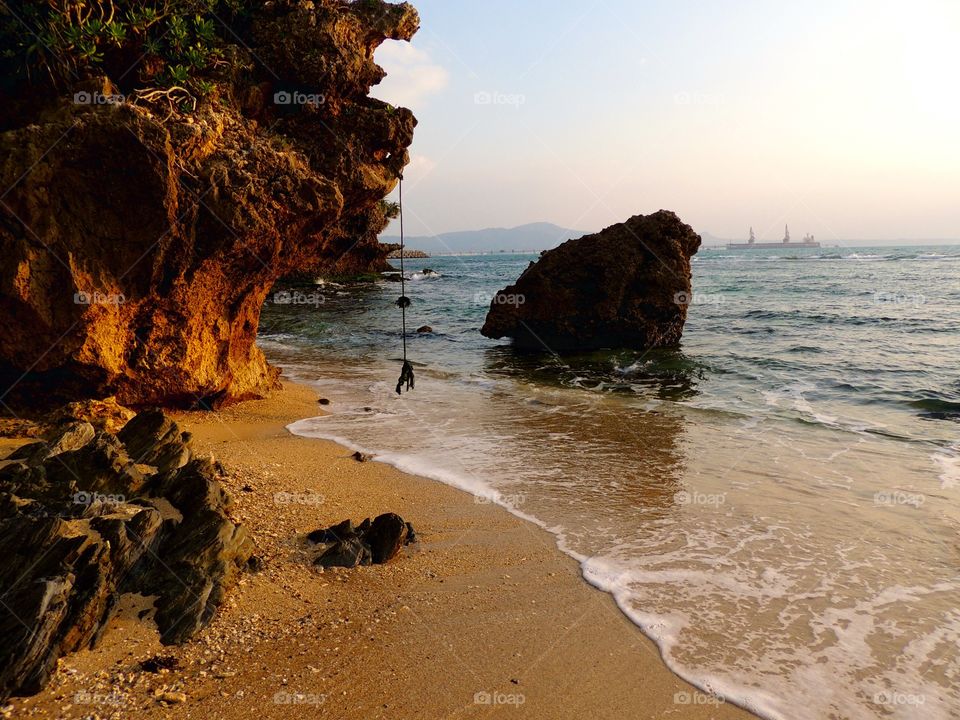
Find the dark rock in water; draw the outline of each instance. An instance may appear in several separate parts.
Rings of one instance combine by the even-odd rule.
[[[373,460],[371,456],[357,450],[352,456],[357,462],[364,463]]]
[[[481,333],[490,338],[512,337],[518,347],[544,350],[581,350],[623,347],[643,349],[678,345],[691,296],[691,258],[700,246],[701,238],[672,212],[662,210],[649,216],[639,215],[595,234],[569,241],[545,253],[523,273],[516,283],[496,293]]]
[[[230,501],[217,481],[217,472],[211,460],[192,458],[187,435],[162,414],[146,412],[129,421],[119,436],[95,430],[87,423],[69,423],[0,470],[0,583],[3,593],[0,616],[0,700],[14,694],[34,694],[45,685],[61,656],[94,645],[104,630],[121,594],[131,592],[155,596],[156,620],[163,643],[182,643],[210,620],[238,573],[247,568],[253,547],[243,528],[234,524],[225,513]]]
[[[406,524],[397,514],[389,513],[378,516],[372,523],[369,529],[363,536],[364,542],[370,547],[374,563],[380,564],[387,562],[396,556],[403,544],[406,534]]]
[[[330,400],[326,398],[319,398],[318,403],[322,406],[327,406],[331,404]]]
[[[347,539],[338,541],[332,545],[315,560],[314,564],[326,567],[342,567],[351,568],[363,565],[369,565],[373,562],[370,548],[356,536]]]
[[[433,333],[433,328],[425,325],[419,328],[415,331],[419,334],[428,334]]]

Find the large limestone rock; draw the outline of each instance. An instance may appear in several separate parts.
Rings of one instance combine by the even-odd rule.
[[[210,92],[191,113],[164,98],[135,100],[135,73],[84,79],[59,94],[21,87],[10,97],[0,87],[0,172],[0,311],[9,321],[0,325],[0,379],[5,403],[26,406],[113,395],[123,405],[215,406],[261,395],[276,385],[277,374],[254,344],[261,308],[275,280],[305,268],[326,267],[344,275],[386,268],[384,253],[376,241],[378,202],[392,190],[406,161],[416,122],[410,112],[368,97],[369,88],[385,76],[372,57],[384,39],[409,40],[418,28],[419,16],[408,3],[279,0],[259,5],[236,43],[228,46]],[[75,93],[127,96],[123,103],[79,104],[72,100]]]
[[[702,239],[672,212],[662,210],[647,216],[639,215],[596,234],[569,241],[545,253],[523,273],[516,283],[500,291],[494,298],[481,333],[492,338],[511,337],[519,347],[555,351],[626,347],[641,349],[676,346],[680,341],[691,293],[691,256],[697,252]]]
[[[209,459],[194,457],[186,434],[160,412],[146,412],[128,422],[118,436],[95,430],[88,422],[67,423],[42,442],[23,447],[0,472],[0,584],[3,595],[0,613],[0,702],[12,694],[34,694],[45,685],[61,656],[93,645],[102,634],[121,594],[129,592],[155,597],[155,619],[164,644],[185,642],[210,621],[225,593],[250,560],[253,547],[244,528],[235,524],[227,514],[230,500],[217,482],[217,473]]]

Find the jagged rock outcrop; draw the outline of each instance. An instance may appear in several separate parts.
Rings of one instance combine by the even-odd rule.
[[[159,411],[138,414],[116,435],[96,430],[88,422],[67,423],[43,441],[20,447],[0,471],[0,583],[3,595],[0,616],[0,702],[12,694],[32,694],[43,688],[61,656],[94,645],[104,630],[121,594],[129,592],[155,597],[155,620],[165,644],[185,642],[210,621],[227,590],[250,560],[253,547],[244,528],[235,524],[226,513],[231,500],[220,487],[212,460],[193,456],[188,436]]]
[[[412,5],[334,0],[279,0],[255,5],[250,18],[229,35],[208,94],[190,112],[164,96],[136,96],[134,78],[149,75],[146,60],[137,71],[96,78],[84,77],[56,93],[0,96],[0,184],[5,190],[0,209],[0,310],[8,320],[0,328],[0,380],[6,404],[31,405],[113,395],[124,405],[215,406],[262,395],[276,385],[277,375],[254,344],[261,308],[276,279],[321,265],[349,275],[382,269],[384,252],[376,242],[377,204],[392,190],[407,159],[416,121],[410,112],[368,97],[369,88],[384,77],[372,54],[385,39],[409,40],[418,28],[419,18]],[[123,96],[122,102],[74,102],[75,92],[86,98]]]
[[[319,255],[313,261],[302,267],[295,273],[282,278],[281,283],[300,284],[314,284],[318,279],[350,281],[366,277],[374,277],[383,272],[394,269],[388,261],[389,247],[380,243],[378,237],[396,216],[397,206],[382,200],[368,212],[353,219],[345,224],[343,231],[347,237],[353,238],[354,244],[350,251],[339,255]]]
[[[532,263],[516,282],[496,294],[481,333],[495,339],[510,337],[520,347],[554,351],[625,347],[641,349],[676,346],[680,341],[691,293],[691,258],[700,246],[701,238],[672,212],[663,210],[647,216],[639,215],[597,233],[572,240],[542,254],[537,263]]]

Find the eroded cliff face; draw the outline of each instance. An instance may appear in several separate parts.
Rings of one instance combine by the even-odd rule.
[[[419,27],[414,7],[373,1],[269,2],[252,17],[245,35],[229,48],[223,77],[192,112],[163,97],[109,103],[95,100],[124,92],[111,77],[79,80],[65,92],[36,102],[19,122],[3,117],[7,129],[0,137],[0,311],[0,384],[3,403],[25,405],[111,395],[128,405],[214,406],[260,396],[276,385],[277,376],[255,344],[261,306],[276,279],[307,268],[326,264],[344,274],[375,269],[384,261],[374,235],[366,231],[406,162],[415,124],[412,113],[368,97],[369,88],[385,75],[373,61],[374,50],[386,39],[409,40]]]

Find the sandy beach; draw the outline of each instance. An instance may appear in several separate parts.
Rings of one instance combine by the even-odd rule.
[[[610,597],[583,582],[575,562],[558,551],[551,535],[495,506],[477,503],[471,496],[436,482],[404,474],[382,463],[356,461],[348,450],[334,443],[292,436],[284,427],[292,421],[321,414],[314,390],[289,383],[276,396],[215,413],[180,413],[174,417],[194,435],[197,451],[210,452],[227,467],[235,518],[248,525],[264,563],[262,572],[245,576],[207,630],[183,647],[162,647],[149,617],[137,619],[150,602],[127,597],[98,648],[65,658],[53,683],[37,697],[14,699],[4,712],[11,717],[87,717],[286,718],[292,714],[336,718],[463,718],[488,716],[536,718],[750,718],[746,712],[696,691],[665,668],[654,645],[624,617]],[[321,571],[313,566],[305,533],[350,518],[357,520],[393,511],[414,524],[420,540],[388,565]],[[175,668],[148,672],[139,664],[158,655]]]

